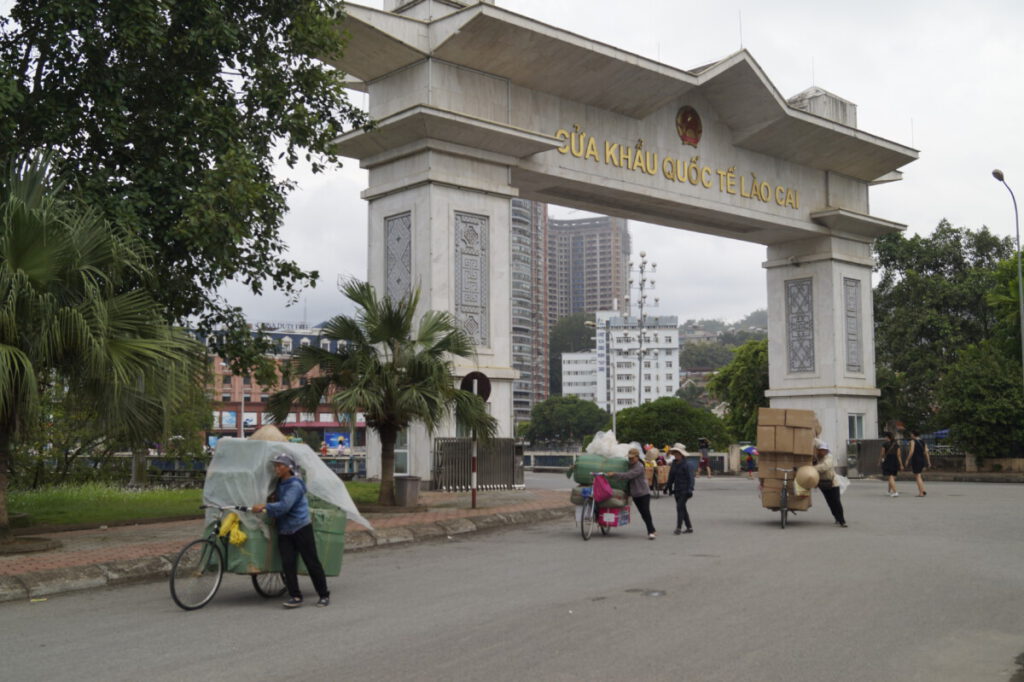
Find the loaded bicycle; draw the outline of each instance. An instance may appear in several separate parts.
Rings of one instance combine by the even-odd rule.
[[[584,499],[581,510],[580,523],[581,534],[584,541],[589,540],[592,535],[594,526],[597,525],[600,529],[602,535],[607,535],[612,527],[628,525],[629,519],[629,510],[628,506],[612,508],[604,508],[598,507],[594,495],[594,485],[589,486],[581,486],[580,490]],[[607,482],[606,474],[596,471],[593,475],[595,483],[599,478]]]
[[[178,554],[173,563],[169,582],[172,599],[183,610],[194,610],[203,607],[215,596],[222,582],[231,545],[228,537],[220,535],[225,520],[230,513],[250,511],[249,507],[233,505],[223,506],[204,504],[199,509],[215,509],[220,512],[206,537],[189,542]],[[275,572],[249,574],[255,591],[262,597],[271,598],[282,596],[286,590],[282,574]]]

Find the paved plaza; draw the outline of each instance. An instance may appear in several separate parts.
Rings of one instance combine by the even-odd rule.
[[[901,498],[888,498],[883,481],[856,480],[844,498],[849,528],[835,528],[817,491],[813,508],[780,530],[777,515],[760,507],[754,480],[725,477],[699,480],[691,508],[696,533],[673,537],[674,514],[670,497],[652,503],[660,537],[651,543],[638,523],[584,543],[571,517],[347,555],[341,576],[331,579],[332,607],[288,612],[257,597],[243,578],[229,577],[213,602],[200,611],[185,614],[173,605],[162,582],[52,596],[45,601],[0,603],[0,654],[12,679],[179,679],[187,677],[247,680],[295,677],[373,680],[580,680],[611,676],[661,680],[1011,680],[1024,647],[1024,577],[1020,517],[1022,486],[1012,484],[931,482],[927,499],[914,497],[908,483]],[[261,653],[269,633],[289,646]],[[556,474],[542,480],[554,489],[570,483]],[[53,642],[74,643],[57,651]]]

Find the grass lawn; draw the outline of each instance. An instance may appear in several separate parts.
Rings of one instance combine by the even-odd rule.
[[[31,491],[10,490],[8,494],[8,509],[10,513],[26,513],[30,515],[31,525],[110,524],[173,517],[201,517],[202,490],[155,488],[135,490],[102,484],[84,484],[72,486],[63,486]],[[357,505],[376,502],[380,483],[347,481],[346,487]]]

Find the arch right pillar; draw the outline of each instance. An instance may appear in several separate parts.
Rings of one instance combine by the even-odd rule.
[[[877,398],[881,394],[876,385],[873,311],[871,277],[874,263],[870,241],[831,236],[822,236],[770,245],[764,265],[767,272],[768,316],[769,389],[766,393],[772,407],[810,409],[816,412],[822,427],[822,437],[830,444],[840,466],[846,467],[846,441],[853,438],[876,438],[878,431]]]

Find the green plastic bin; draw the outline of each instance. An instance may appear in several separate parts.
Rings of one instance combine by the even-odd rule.
[[[586,453],[577,457],[573,473],[575,482],[580,485],[585,486],[593,485],[593,473],[598,472],[626,472],[629,466],[627,459],[620,457],[611,457],[598,454]],[[625,491],[628,485],[628,480],[610,478],[609,482],[612,488]]]
[[[258,527],[240,524],[248,539],[240,546],[228,544],[225,571],[238,574],[273,573],[282,571],[275,524],[272,519],[266,519],[270,532],[270,538],[266,537]],[[337,576],[340,572],[342,561],[347,514],[342,510],[334,508],[311,508],[310,512],[319,559],[327,576]],[[298,574],[309,575],[306,566],[300,557],[298,565]],[[204,533],[211,531],[209,525]]]

